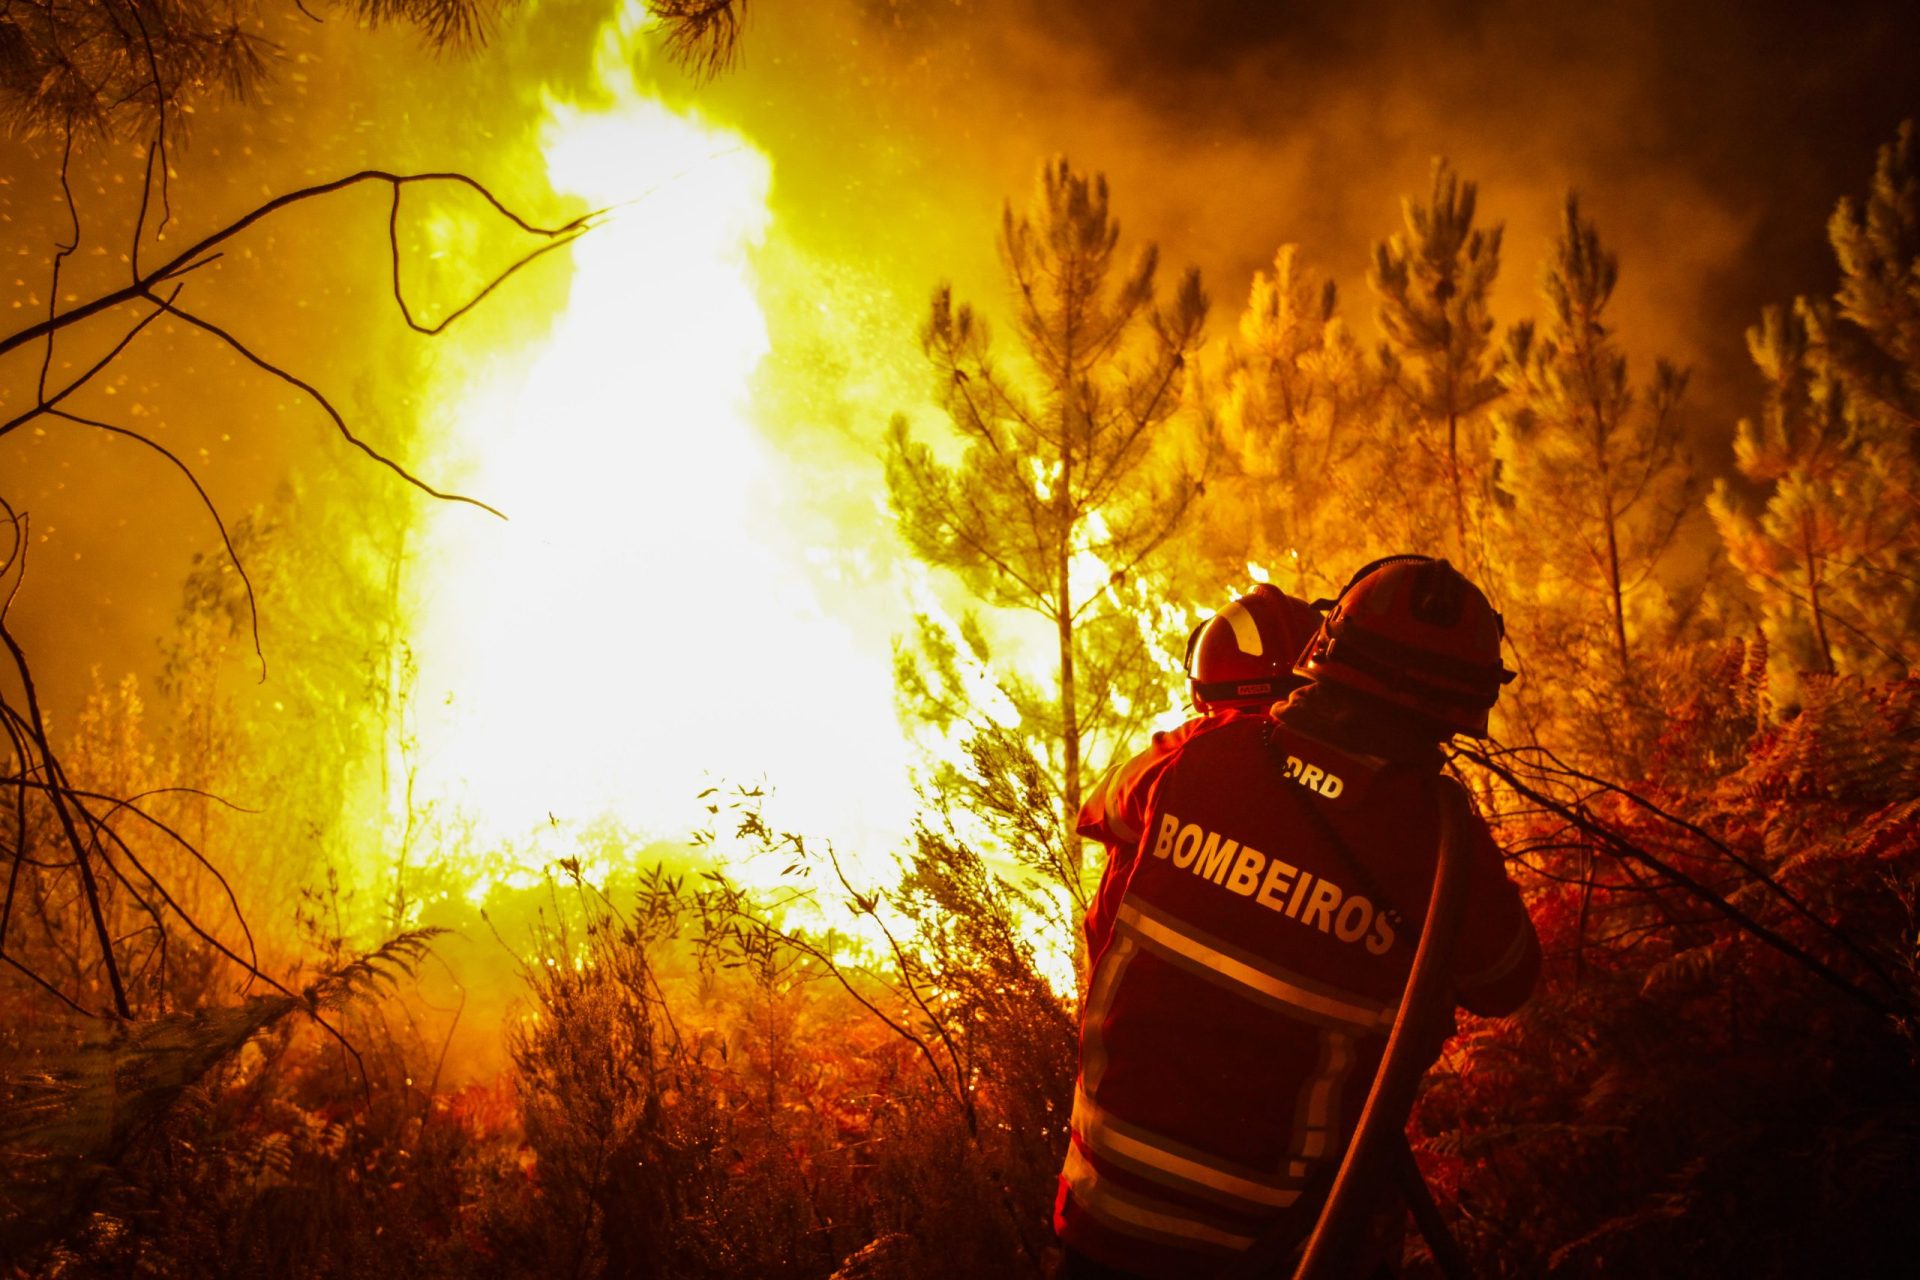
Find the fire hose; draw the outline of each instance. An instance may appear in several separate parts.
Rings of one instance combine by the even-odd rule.
[[[1391,1180],[1401,1189],[1441,1271],[1450,1280],[1465,1280],[1471,1273],[1461,1252],[1450,1236],[1406,1144],[1405,1126],[1427,1059],[1436,1023],[1452,1006],[1451,962],[1462,919],[1467,877],[1467,796],[1459,786],[1444,781],[1438,788],[1441,826],[1436,870],[1421,934],[1387,1044],[1357,1125],[1295,1271],[1292,1280],[1332,1280],[1351,1275],[1352,1258],[1382,1185]],[[1262,1237],[1222,1274],[1222,1280],[1260,1280],[1280,1274],[1298,1244],[1298,1231],[1283,1222]]]

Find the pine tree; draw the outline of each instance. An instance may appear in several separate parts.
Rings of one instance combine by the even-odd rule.
[[[1763,507],[1754,514],[1722,482],[1709,503],[1732,562],[1759,601],[1774,652],[1796,671],[1899,677],[1911,670],[1915,630],[1920,624],[1920,472],[1914,453],[1915,425],[1920,422],[1920,176],[1916,176],[1913,131],[1910,121],[1881,153],[1864,209],[1842,199],[1828,227],[1842,277],[1832,302],[1796,299],[1791,308],[1770,307],[1748,335],[1749,349],[1768,386],[1760,419],[1740,423],[1735,443],[1737,464],[1744,477],[1767,490]]]
[[[1505,347],[1501,377],[1514,398],[1510,409],[1495,414],[1495,454],[1511,504],[1503,512],[1515,607],[1509,611],[1526,659],[1553,676],[1523,694],[1560,704],[1539,710],[1603,727],[1615,764],[1626,747],[1621,700],[1633,686],[1636,661],[1651,638],[1640,633],[1651,620],[1634,605],[1658,587],[1657,572],[1694,500],[1676,412],[1687,381],[1685,374],[1662,360],[1645,390],[1637,394],[1605,314],[1620,274],[1618,263],[1570,193],[1541,290],[1548,307],[1544,325],[1518,324]]]
[[[79,132],[98,138],[120,133],[179,130],[204,97],[220,94],[246,102],[270,77],[279,49],[258,26],[256,7],[244,0],[167,0],[138,4],[66,4],[53,0],[18,0],[0,9],[0,121],[16,133],[62,137]],[[348,0],[344,6],[355,19],[368,25],[387,23],[413,28],[435,50],[481,45],[510,0]],[[671,42],[699,45],[701,38],[688,14],[663,13]]]
[[[1277,585],[1297,596],[1329,595],[1374,545],[1348,514],[1366,499],[1352,492],[1364,468],[1351,465],[1369,442],[1364,420],[1377,402],[1379,384],[1358,342],[1340,317],[1334,281],[1301,265],[1295,245],[1280,248],[1271,271],[1256,273],[1228,361],[1218,423],[1222,459],[1217,473],[1208,478],[1208,499],[1193,537],[1208,580],[1197,594],[1210,598],[1254,564],[1268,571]],[[1371,488],[1371,476],[1358,487]]]
[[[1461,181],[1445,159],[1437,159],[1427,201],[1403,201],[1404,230],[1375,246],[1368,282],[1377,296],[1384,341],[1379,352],[1381,370],[1400,415],[1392,465],[1380,471],[1382,504],[1367,521],[1407,550],[1445,549],[1471,571],[1484,570],[1487,558],[1480,526],[1494,485],[1485,410],[1502,391],[1493,369],[1493,328],[1488,297],[1498,273],[1503,226],[1476,228],[1477,184]],[[1436,520],[1436,500],[1448,514]]]
[[[1835,301],[1845,326],[1837,334],[1834,352],[1854,390],[1857,408],[1878,436],[1896,437],[1920,425],[1920,241],[1920,183],[1914,123],[1908,120],[1899,127],[1894,142],[1879,151],[1872,185],[1864,208],[1857,208],[1849,197],[1841,200],[1828,224],[1829,238],[1842,273]]]
[[[1119,705],[1145,660],[1138,623],[1116,611],[1108,586],[1130,582],[1179,524],[1199,486],[1189,476],[1169,474],[1153,460],[1154,444],[1181,408],[1188,361],[1199,345],[1208,303],[1196,272],[1186,272],[1167,307],[1155,304],[1156,250],[1149,244],[1124,268],[1116,257],[1120,233],[1103,175],[1087,177],[1059,158],[1044,165],[1028,211],[1004,210],[998,248],[1012,293],[1022,367],[1017,373],[998,364],[986,323],[943,284],[935,291],[922,345],[938,377],[938,398],[966,450],[956,465],[947,465],[897,417],[886,454],[889,494],[901,531],[918,557],[952,573],[983,604],[1040,614],[1058,641],[1055,696],[1023,709],[1023,733],[1044,743],[1048,789],[1057,814],[1060,876],[1076,899],[1081,899],[1079,842],[1071,835],[1088,763],[1106,765],[1087,750],[1094,735],[1116,750],[1131,727]]]

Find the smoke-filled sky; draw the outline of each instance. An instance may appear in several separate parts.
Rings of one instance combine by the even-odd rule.
[[[758,382],[756,421],[795,478],[765,496],[802,542],[877,535],[878,440],[891,411],[919,409],[914,330],[936,279],[993,308],[1000,302],[992,238],[1003,199],[1023,199],[1039,160],[1055,152],[1108,174],[1128,238],[1157,240],[1168,268],[1199,264],[1214,299],[1216,332],[1232,327],[1251,276],[1287,241],[1340,280],[1347,315],[1370,332],[1364,273],[1369,245],[1398,228],[1400,196],[1422,190],[1437,154],[1480,183],[1482,217],[1508,226],[1499,319],[1526,315],[1563,192],[1575,187],[1624,262],[1615,318],[1640,367],[1662,354],[1696,368],[1689,422],[1712,466],[1758,391],[1744,360],[1743,331],[1764,303],[1832,287],[1822,226],[1838,197],[1864,190],[1876,148],[1920,108],[1920,17],[1898,0],[1819,5],[1722,0],[1699,3],[1156,3],[1152,0],[753,0],[737,66],[705,84],[641,56],[640,83],[740,135],[769,162],[773,228],[757,252],[771,350]],[[260,104],[201,103],[173,190],[182,225],[206,228],[273,191],[369,165],[470,171],[534,214],[551,212],[554,197],[526,161],[545,101],[589,93],[593,39],[608,5],[565,0],[526,6],[478,55],[431,57],[408,33],[274,19],[275,80]],[[237,319],[424,470],[434,464],[417,424],[458,432],[418,396],[549,320],[567,285],[563,262],[532,269],[449,346],[411,345],[383,305],[383,204],[370,195],[286,220],[195,287],[213,312]],[[17,614],[58,705],[71,705],[89,669],[149,670],[191,554],[213,544],[192,496],[162,469],[96,439],[58,435],[0,441],[0,491],[34,510],[40,569]],[[288,474],[304,476],[303,504],[413,500],[341,447],[309,407],[191,339],[158,331],[130,356],[119,404],[140,403],[230,511],[281,504]],[[0,148],[7,261],[0,311],[17,317],[40,303],[48,248],[63,226],[48,149],[12,141]],[[77,186],[87,231],[116,246],[88,270],[114,266],[139,153],[118,143],[86,154]],[[32,377],[16,360],[3,370],[10,405]],[[674,200],[671,181],[644,198]]]
[[[1823,225],[1839,195],[1863,189],[1876,148],[1920,108],[1920,15],[1903,3],[1501,3],[1155,3],[1151,0],[976,0],[960,4],[863,5],[864,22],[808,9],[804,59],[778,5],[761,6],[737,81],[714,94],[780,153],[812,153],[789,197],[827,237],[839,225],[910,255],[928,217],[953,223],[952,199],[1024,194],[1036,157],[1056,151],[1109,174],[1127,228],[1160,241],[1170,264],[1201,264],[1224,320],[1243,302],[1246,279],[1288,240],[1343,282],[1348,315],[1364,324],[1371,310],[1362,279],[1370,245],[1397,228],[1400,196],[1423,190],[1432,158],[1443,154],[1481,185],[1483,219],[1507,223],[1503,321],[1528,309],[1564,191],[1575,187],[1624,261],[1617,316],[1629,343],[1698,366],[1701,416],[1731,417],[1749,392],[1741,334],[1764,302],[1831,287]],[[992,290],[991,261],[976,266],[976,292]],[[984,245],[992,227],[980,206],[973,236]],[[832,148],[815,147],[824,118],[837,134]],[[769,97],[755,85],[781,81],[788,93]],[[815,102],[825,115],[793,109],[795,99]]]

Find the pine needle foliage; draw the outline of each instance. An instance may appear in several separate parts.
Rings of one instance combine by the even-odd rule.
[[[701,76],[711,76],[728,70],[738,53],[741,35],[747,12],[747,0],[648,0],[648,8],[666,25],[668,53],[679,63]]]
[[[1881,150],[1864,206],[1843,199],[1828,226],[1841,278],[1832,300],[1796,299],[1791,307],[1770,307],[1748,335],[1749,349],[1768,386],[1760,418],[1740,423],[1734,446],[1739,471],[1766,493],[1760,510],[1751,510],[1723,481],[1709,503],[1733,564],[1759,602],[1783,681],[1790,689],[1796,671],[1898,678],[1911,670],[1920,621],[1920,465],[1911,446],[1920,407],[1920,170],[1911,121]]]
[[[1209,303],[1195,271],[1185,273],[1164,306],[1156,293],[1157,249],[1149,244],[1124,261],[1106,179],[1056,158],[1043,165],[1026,209],[1004,208],[998,240],[1018,338],[1016,359],[1003,364],[985,318],[939,285],[921,335],[938,402],[964,452],[952,465],[897,417],[886,444],[886,484],[899,529],[917,557],[951,574],[982,604],[1039,614],[1054,633],[1058,655],[1047,705],[1027,722],[1029,736],[1044,748],[1070,893],[1080,898],[1080,844],[1070,833],[1093,758],[1116,749],[1137,731],[1124,694],[1152,667],[1137,622],[1115,606],[1108,590],[1140,575],[1181,523],[1198,489],[1198,478],[1155,449],[1180,419],[1189,360],[1199,346]]]
[[[137,3],[65,3],[60,0],[11,0],[0,12],[0,128],[26,138],[123,138],[150,135],[158,124],[177,140],[195,110],[209,99],[248,101],[272,80],[275,42],[256,0],[141,0]],[[520,0],[338,0],[319,9],[368,26],[397,26],[414,31],[429,50],[446,53],[468,52],[484,44]],[[702,77],[724,72],[737,55],[747,0],[649,0],[647,7],[661,22],[668,55]]]
[[[1503,225],[1477,226],[1478,189],[1441,157],[1434,161],[1428,197],[1403,201],[1403,229],[1375,246],[1367,280],[1378,301],[1378,318],[1384,337],[1377,356],[1394,405],[1399,465],[1417,485],[1414,500],[1382,508],[1373,525],[1398,550],[1449,554],[1471,573],[1484,572],[1487,560],[1483,528],[1494,481],[1486,409],[1503,390],[1494,372],[1494,326],[1489,297],[1500,268]]]
[[[1545,320],[1515,325],[1501,355],[1500,378],[1510,394],[1494,416],[1494,448],[1504,500],[1498,511],[1510,634],[1528,672],[1540,675],[1512,689],[1503,714],[1533,733],[1552,732],[1586,759],[1624,776],[1635,769],[1656,728],[1640,675],[1646,659],[1675,641],[1672,610],[1665,607],[1661,566],[1697,503],[1691,459],[1683,452],[1680,407],[1688,376],[1663,360],[1643,387],[1635,387],[1608,311],[1619,277],[1619,261],[1569,193],[1551,259],[1542,277]]]
[[[1288,593],[1307,599],[1334,594],[1352,567],[1370,558],[1375,536],[1359,513],[1380,505],[1379,489],[1396,484],[1396,470],[1373,465],[1374,417],[1381,412],[1382,381],[1340,313],[1334,280],[1306,263],[1297,246],[1285,245],[1269,269],[1256,273],[1225,362],[1217,423],[1221,449],[1189,542],[1207,567],[1207,581],[1194,592],[1203,599],[1217,594],[1221,575],[1235,582],[1247,564],[1260,565]]]
[[[1672,722],[1646,779],[1589,809],[1603,829],[1690,878],[1695,890],[1617,856],[1618,844],[1581,835],[1536,807],[1503,824],[1508,847],[1517,851],[1548,961],[1543,991],[1515,1017],[1471,1023],[1449,1049],[1416,1114],[1425,1164],[1487,1275],[1779,1276],[1895,1273],[1920,1245],[1908,1205],[1920,1189],[1912,1154],[1920,1135],[1920,1063],[1913,1034],[1920,996],[1912,905],[1920,898],[1920,681],[1877,686],[1844,677],[1809,681],[1798,716],[1768,724],[1753,671],[1765,669],[1765,653],[1727,654],[1725,685],[1690,685],[1687,711]],[[1859,1000],[1711,905],[1707,895],[1725,901],[1867,997]]]
[[[157,124],[176,134],[196,105],[213,96],[246,101],[270,78],[274,46],[254,0],[142,0],[138,3],[64,3],[59,0],[15,0],[0,11],[0,126],[26,137],[123,137],[149,134]],[[346,0],[339,6],[348,18],[372,25],[395,24],[413,28],[434,49],[464,49],[482,42],[509,0]]]

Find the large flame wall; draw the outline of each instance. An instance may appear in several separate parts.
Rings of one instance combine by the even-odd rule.
[[[422,564],[414,641],[420,667],[414,805],[438,804],[466,815],[472,835],[509,842],[608,816],[657,839],[680,839],[699,824],[707,786],[772,781],[788,822],[863,846],[886,845],[906,829],[906,751],[891,706],[887,619],[848,617],[818,597],[813,564],[833,549],[809,546],[776,518],[790,476],[752,419],[750,397],[769,342],[750,257],[769,231],[770,161],[747,140],[639,93],[629,67],[647,27],[631,9],[604,28],[596,62],[608,102],[550,101],[538,143],[554,191],[613,213],[571,248],[571,283],[561,315],[523,349],[498,351],[441,377],[447,455],[469,460],[463,485],[507,512],[504,524],[440,511]],[[550,850],[530,841],[515,879],[531,875]]]

